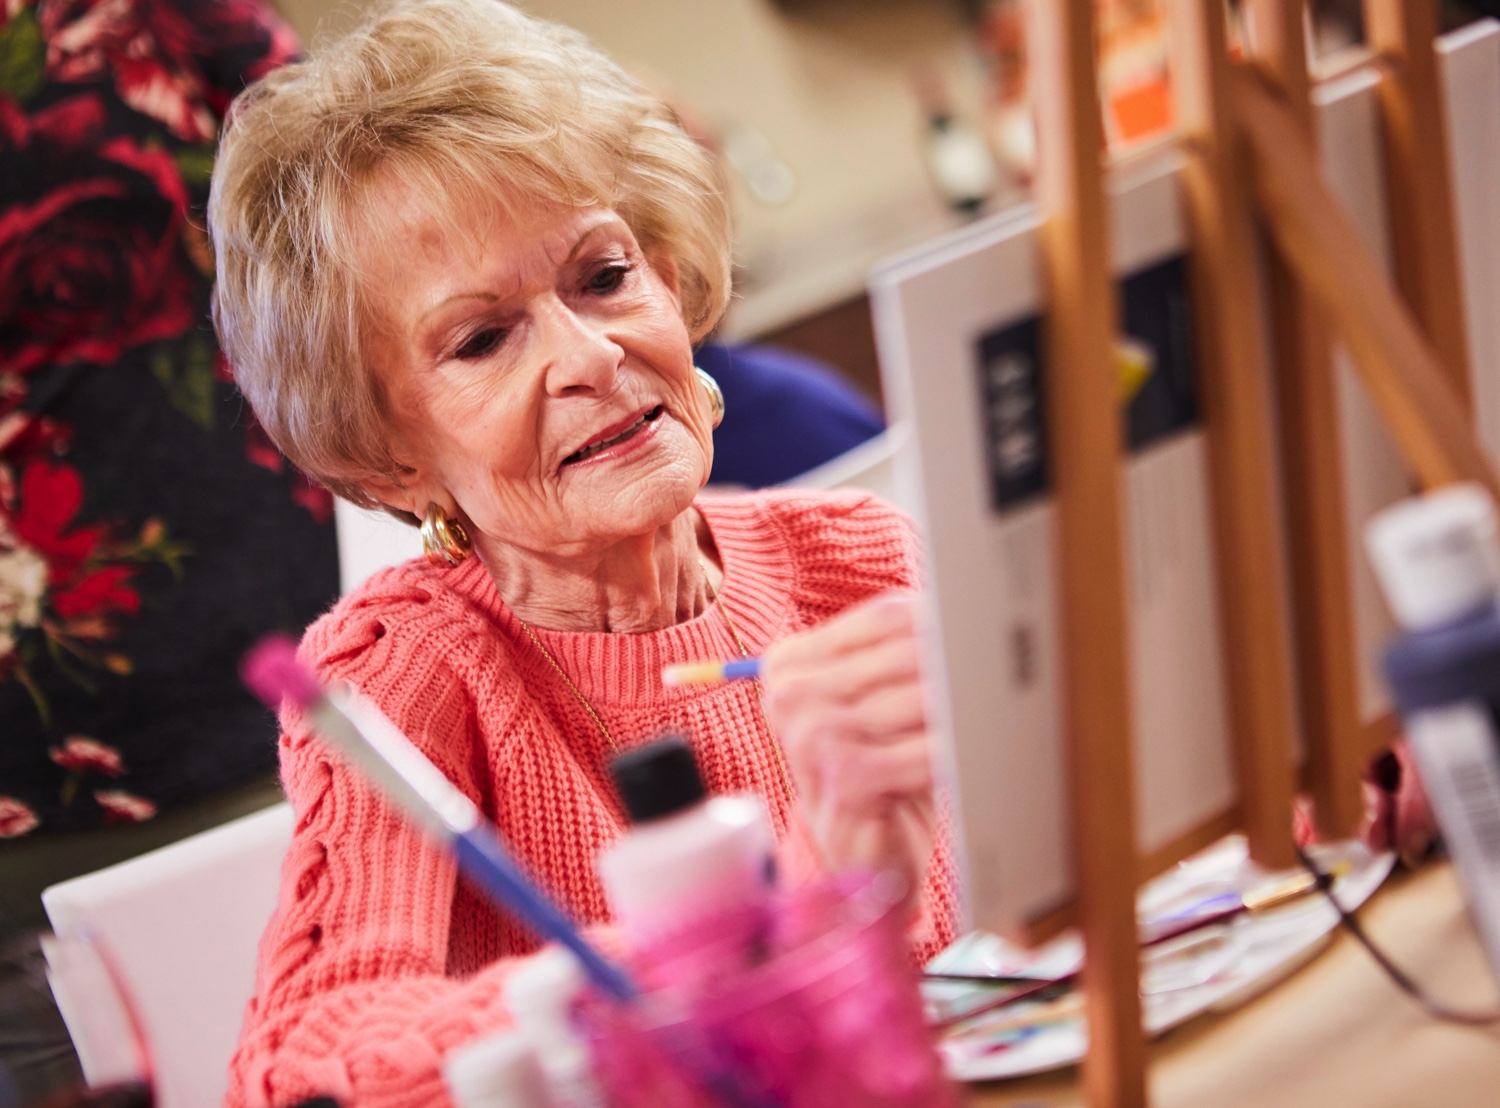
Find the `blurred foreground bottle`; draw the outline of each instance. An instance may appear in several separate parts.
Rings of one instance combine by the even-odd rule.
[[[1366,544],[1393,613],[1404,632],[1385,650],[1385,672],[1405,724],[1407,738],[1475,919],[1494,975],[1500,980],[1500,714],[1500,552],[1494,504],[1478,485],[1456,485],[1402,502],[1377,515],[1366,528]]]

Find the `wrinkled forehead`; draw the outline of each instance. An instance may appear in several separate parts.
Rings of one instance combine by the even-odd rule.
[[[460,264],[475,264],[482,255],[485,244],[530,219],[543,204],[540,197],[494,179],[483,181],[439,177],[424,166],[391,160],[371,170],[350,192],[347,216],[352,268],[360,284],[367,287],[388,276],[391,261],[399,266],[401,259],[388,257],[393,252],[416,251],[418,256],[428,258],[443,254]]]
[[[394,338],[424,307],[478,284],[504,297],[508,290],[562,268],[584,242],[606,227],[630,234],[627,223],[611,209],[595,203],[573,204],[487,181],[484,187],[454,189],[423,174],[409,175],[393,164],[372,175],[357,205],[350,237],[361,330],[365,341]]]
[[[563,263],[583,229],[611,216],[609,211],[587,197],[560,201],[554,193],[491,177],[437,174],[427,166],[393,159],[372,170],[350,192],[348,208],[349,267],[366,313],[381,312],[388,295],[400,288],[411,269],[473,271],[484,263],[495,263],[496,247],[519,268],[544,262]]]

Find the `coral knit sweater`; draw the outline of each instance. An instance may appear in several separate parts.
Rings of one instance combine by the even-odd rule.
[[[532,935],[459,882],[453,866],[288,714],[281,741],[282,781],[298,818],[283,870],[279,904],[261,944],[256,988],[231,1070],[230,1106],[285,1106],[317,1094],[330,1094],[348,1107],[447,1105],[439,1069],[444,1053],[507,1022],[499,989],[515,958],[536,948]],[[607,923],[608,909],[593,867],[595,855],[622,832],[624,816],[607,775],[605,738],[502,602],[484,566],[472,559],[448,570],[413,562],[378,574],[310,628],[301,647],[304,662],[365,692],[493,820],[521,860],[579,921]],[[753,789],[768,801],[789,868],[805,873],[814,865],[751,683],[664,689],[659,678],[664,664],[738,654],[721,608],[726,608],[752,654],[877,592],[914,587],[917,569],[914,540],[903,518],[865,494],[776,492],[699,500],[725,569],[718,601],[697,618],[661,631],[639,634],[535,632],[624,748],[674,728],[689,735],[711,793]],[[930,866],[915,953],[924,957],[951,939],[957,903],[948,852],[940,845]]]

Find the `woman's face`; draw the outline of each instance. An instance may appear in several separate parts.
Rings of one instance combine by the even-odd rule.
[[[696,380],[670,259],[647,259],[624,220],[604,207],[570,208],[530,202],[441,225],[409,190],[389,184],[377,198],[389,202],[391,232],[368,249],[377,371],[392,408],[396,454],[414,472],[399,485],[372,482],[370,491],[385,502],[421,515],[430,501],[462,519],[486,554],[504,545],[556,556],[588,554],[620,539],[651,532],[684,511],[708,476],[713,454],[708,398]]]

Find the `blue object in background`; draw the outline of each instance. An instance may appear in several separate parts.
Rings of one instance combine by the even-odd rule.
[[[728,346],[710,343],[697,350],[696,363],[717,380],[725,397],[725,418],[714,434],[715,452],[711,481],[718,484],[758,488],[784,483],[842,454],[885,430],[885,422],[877,405],[831,369],[813,359],[777,348],[754,345]]]

